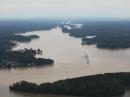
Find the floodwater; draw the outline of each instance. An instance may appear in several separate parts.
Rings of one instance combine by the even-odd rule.
[[[43,66],[23,68],[5,69],[1,69],[0,72],[0,97],[67,97],[65,96],[44,95],[31,94],[25,93],[16,93],[9,91],[8,86],[14,82],[24,80],[32,82],[40,83],[47,82],[51,82],[63,79],[76,77],[89,75],[110,72],[129,72],[130,70],[130,49],[120,50],[109,50],[97,49],[95,45],[89,46],[91,45],[82,46],[81,43],[81,39],[79,38],[70,37],[67,33],[63,33],[61,28],[57,27],[58,28],[54,28],[51,30],[40,31],[28,32],[25,35],[35,34],[40,36],[40,38],[35,40],[33,40],[29,43],[19,43],[17,44],[19,45],[12,50],[17,50],[25,48],[31,48],[36,49],[41,48],[39,49],[43,50],[43,55],[38,55],[37,57],[51,58],[55,60],[55,61],[54,65]],[[127,91],[125,96],[123,97],[128,97],[130,96],[130,92],[128,91]]]

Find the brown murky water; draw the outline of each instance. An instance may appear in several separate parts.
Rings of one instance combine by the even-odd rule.
[[[55,60],[55,64],[52,66],[44,66],[25,68],[21,68],[13,69],[9,70],[5,69],[0,70],[0,97],[61,97],[61,96],[47,95],[25,94],[27,93],[15,93],[11,92],[8,90],[8,86],[14,82],[22,80],[25,80],[38,83],[49,82],[47,81],[52,82],[57,80],[75,77],[90,75],[99,73],[112,72],[129,72],[130,70],[130,49],[122,50],[108,50],[98,49],[94,46],[82,46],[81,43],[81,39],[79,38],[70,37],[68,34],[64,34],[61,29],[57,27],[51,30],[30,32],[26,33],[25,35],[31,34],[35,34],[40,36],[40,38],[29,43],[21,43],[13,50],[16,50],[24,48],[32,48],[37,49],[39,48],[43,50],[43,55],[41,56],[36,56],[39,57],[51,58]],[[123,97],[128,97],[130,96],[130,92],[128,91],[127,91],[125,96]],[[62,96],[62,97],[66,97],[64,96]]]

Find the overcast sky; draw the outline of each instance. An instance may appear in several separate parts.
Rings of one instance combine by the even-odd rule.
[[[0,17],[130,17],[130,0],[0,0]]]

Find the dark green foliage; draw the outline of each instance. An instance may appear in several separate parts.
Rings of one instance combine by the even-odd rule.
[[[130,48],[130,21],[80,21],[79,23],[83,24],[83,28],[82,26],[81,29],[71,28],[73,29],[68,29],[63,26],[65,25],[61,25],[63,32],[68,33],[71,35],[69,36],[79,37],[77,38],[82,38],[82,45],[93,45],[93,44],[97,46],[97,48],[112,49],[121,49]],[[96,36],[93,38],[85,38],[88,36]],[[69,23],[68,25],[70,25]]]
[[[35,39],[40,38],[38,35],[31,35],[29,36],[31,39]]]
[[[29,42],[33,39],[36,39],[40,37],[36,35],[25,36],[21,35],[17,35],[20,33],[24,33],[28,31],[43,30],[47,30],[52,28],[55,27],[56,24],[52,22],[46,21],[35,21],[31,20],[29,21],[22,20],[24,21],[17,20],[19,21],[13,20],[15,21],[0,21],[0,68],[6,67],[10,68],[11,67],[26,66],[41,65],[48,64],[52,64],[55,62],[52,59],[36,58],[35,57],[36,54],[42,54],[42,52],[39,48],[38,50],[28,49],[17,51],[12,51],[12,48],[18,44],[15,42]]]
[[[53,64],[55,62],[51,59],[46,59],[42,58],[38,58],[33,62],[38,65],[49,64]]]
[[[45,83],[38,85],[34,84],[36,83],[31,83],[24,81],[19,82],[14,84],[9,87],[11,89],[9,90],[18,91],[31,92],[47,94],[65,95],[82,96],[99,97],[109,97],[113,96],[124,95],[125,93],[125,88],[126,88],[130,87],[130,73],[107,73],[105,74],[101,74],[90,76],[75,78],[65,80],[61,80],[53,83]],[[28,84],[26,85],[21,83],[25,82],[24,83]],[[30,88],[31,87],[33,88]]]
[[[1,52],[0,57],[0,67],[10,67],[8,68],[12,67],[27,66],[44,65],[45,64],[52,64],[55,62],[51,59],[37,58],[35,58],[35,54],[36,55],[38,50],[29,49],[25,49],[23,50],[16,51],[6,52]]]
[[[113,73],[115,74],[110,73],[106,73],[105,76],[111,77],[115,80],[118,80],[122,85],[123,86],[127,88],[130,88],[130,73]]]
[[[27,36],[20,35],[16,35],[11,39],[18,42],[30,42],[31,41],[31,37]]]
[[[24,92],[29,92],[30,89],[30,92],[35,92],[35,91],[37,88],[37,84],[33,83],[30,83],[25,81],[21,81],[20,83],[16,83],[14,89],[17,89],[17,91],[21,91],[22,90]],[[20,86],[23,86],[21,88],[17,88]],[[13,84],[12,86],[14,86]],[[11,87],[10,88],[11,90]]]
[[[12,40],[19,42],[29,42],[33,39],[36,39],[40,37],[37,35],[24,36],[22,35],[14,35],[16,36],[12,37]]]

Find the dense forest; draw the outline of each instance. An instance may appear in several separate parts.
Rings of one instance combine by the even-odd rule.
[[[0,57],[0,67],[9,67],[7,68],[14,67],[18,67],[22,66],[21,67],[26,66],[30,66],[41,65],[48,64],[52,64],[55,62],[51,59],[37,58],[35,58],[36,54],[42,54],[42,51],[40,49],[36,50],[30,49],[23,49],[25,50],[13,51],[1,52]]]
[[[40,37],[36,35],[25,36],[18,34],[21,33],[26,33],[27,31],[44,30],[48,30],[53,28],[57,26],[60,26],[62,29],[64,33],[69,33],[71,37],[72,36],[79,38],[81,38],[82,42],[81,44],[84,45],[95,45],[98,47],[96,48],[115,49],[122,49],[129,48],[130,46],[130,21],[83,21],[77,22],[79,21],[72,21],[75,23],[73,24],[70,23],[66,24],[62,24],[61,22],[52,20],[43,20],[45,21],[39,20],[1,20],[0,23],[0,67],[9,67],[16,66],[16,63],[18,67],[19,66],[23,65],[41,64],[42,61],[44,65],[45,64],[49,64],[55,62],[51,59],[47,59],[41,58],[42,59],[35,58],[35,55],[25,54],[24,52],[16,51],[17,52],[12,51],[13,46],[17,46],[17,42],[29,42],[33,39],[36,39]],[[76,23],[82,24],[81,28],[74,25]],[[20,57],[18,58],[21,58],[20,62],[19,60],[15,60],[16,55]],[[23,59],[27,58],[25,57],[29,57],[26,59],[31,59],[31,62]],[[70,29],[65,26],[68,26],[72,29]],[[93,36],[95,37],[90,37]],[[24,56],[25,58],[22,57]],[[43,61],[44,59],[44,63]]]
[[[130,88],[130,73],[108,73],[104,74],[100,74],[89,76],[82,77],[69,79],[63,80],[58,81],[53,83],[44,83],[39,85],[37,84],[25,81],[23,81],[15,83],[9,87],[11,89],[9,90],[16,91],[28,92],[37,93],[49,94],[64,95],[80,96],[97,97],[108,97],[120,95],[124,95],[125,94],[125,90],[126,88]]]
[[[124,21],[126,20],[122,21],[124,20],[120,21],[116,21],[116,20],[114,21],[83,21],[77,22],[73,21],[72,23],[77,23],[82,24],[84,25],[80,28],[72,27],[74,26],[70,23],[71,24],[63,24],[59,26],[61,26],[64,33],[69,33],[71,37],[72,36],[79,38],[82,38],[82,43],[80,44],[85,45],[95,45],[98,47],[96,48],[111,49],[121,49],[130,48],[130,21]],[[72,28],[73,29],[69,29],[65,26],[68,26]],[[90,36],[96,36],[92,38],[87,38]]]
[[[6,20],[1,20],[0,23],[0,68],[2,67],[6,67],[11,68],[9,67],[24,66],[40,65],[47,64],[52,64],[55,62],[51,59],[38,58],[34,57],[36,56],[35,54],[27,53],[27,51],[37,51],[32,49],[26,50],[28,49],[18,51],[12,51],[12,48],[15,46],[17,46],[17,42],[29,42],[33,39],[36,39],[40,37],[36,35],[25,36],[21,35],[18,34],[21,33],[26,33],[27,31],[42,30],[48,30],[54,28],[56,25],[56,21],[55,24],[52,20],[51,22],[47,21],[43,21],[39,20],[40,21],[26,20]]]

